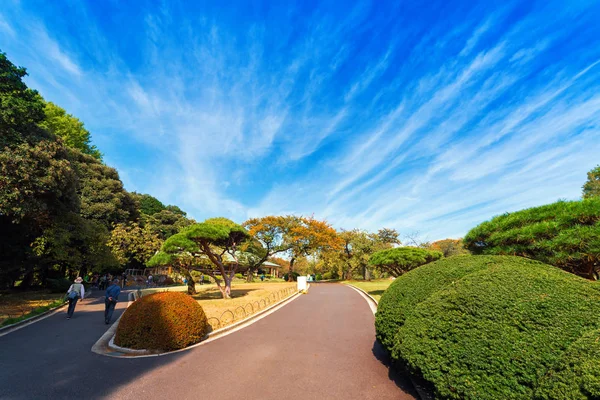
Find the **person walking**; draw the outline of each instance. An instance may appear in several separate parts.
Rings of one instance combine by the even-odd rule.
[[[105,311],[104,316],[105,320],[105,324],[109,324],[112,317],[113,312],[118,301],[119,296],[122,288],[118,285],[119,281],[118,279],[115,279],[110,286],[106,289],[105,298]]]
[[[85,290],[83,284],[82,285],[83,280],[81,277],[77,277],[67,292],[67,297],[69,304],[67,314],[67,319],[71,318],[74,312],[76,304],[79,299],[83,300],[85,295]]]
[[[205,275],[201,274],[200,281],[200,285],[203,285],[204,283],[204,276]]]

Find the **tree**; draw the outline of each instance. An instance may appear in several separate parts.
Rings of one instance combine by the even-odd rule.
[[[28,140],[31,143],[40,139],[40,137],[46,137],[44,131],[36,126],[45,118],[43,101],[36,91],[29,89],[21,79],[28,74],[25,68],[17,67],[8,60],[5,54],[0,52],[0,151],[7,146],[13,146]]]
[[[600,197],[600,165],[599,165],[587,173],[588,180],[586,182],[583,186],[583,199],[594,197]]]
[[[171,257],[170,261],[177,261],[175,266],[183,269],[188,280],[188,293],[195,293],[194,282],[190,273],[191,269],[198,269],[214,278],[224,299],[231,298],[231,282],[239,266],[239,261],[237,252],[241,243],[249,237],[247,231],[241,226],[225,218],[212,218],[198,224],[193,224],[167,239],[160,250]],[[168,257],[158,254],[155,258],[151,259],[150,264],[155,265],[158,261],[162,262],[169,261]],[[234,261],[229,263],[225,257],[226,253]],[[209,261],[213,266],[207,265]],[[221,280],[225,281],[223,286]]]
[[[284,241],[289,248],[287,251],[290,258],[288,277],[288,281],[293,281],[294,262],[299,258],[308,256],[322,251],[340,249],[344,244],[335,231],[327,222],[309,218],[292,216],[287,218]]]
[[[177,233],[185,227],[196,222],[185,217],[185,213],[176,213],[167,209],[165,209],[152,215],[142,214],[141,219],[143,226],[148,225],[150,230],[157,234],[161,239],[165,240],[169,237]]]
[[[153,231],[149,225],[143,227],[134,222],[132,223],[123,223],[117,224],[111,232],[108,244],[112,252],[121,265],[131,268],[143,268],[155,253],[159,251],[164,241]]]
[[[465,247],[475,254],[504,255],[514,255],[534,259],[554,265],[567,271],[595,279],[595,267],[600,261],[600,197],[592,197],[579,201],[561,201],[547,205],[523,210],[498,216],[475,227],[464,238]]]
[[[136,203],[132,195],[125,190],[116,170],[103,164],[98,160],[75,149],[68,148],[69,159],[78,177],[79,183],[78,193],[81,204],[81,214],[83,218],[94,220],[104,225],[109,229],[115,224],[136,220],[139,215]]]
[[[154,197],[148,194],[140,194],[135,192],[131,194],[135,199],[137,201],[140,212],[147,215],[153,215],[166,209],[164,204]]]
[[[369,262],[370,257],[374,252],[388,248],[396,244],[400,244],[399,235],[397,231],[393,229],[384,228],[375,233],[371,233],[356,229],[349,231],[343,230],[338,234],[343,242],[343,247],[340,256],[343,263],[337,263],[339,266],[339,274],[345,279],[352,279],[355,273],[360,273],[365,280],[370,280],[372,273]],[[332,257],[328,257],[329,262],[336,263]]]
[[[441,252],[412,247],[399,247],[379,251],[374,253],[370,259],[370,263],[382,271],[389,273],[393,276],[397,277],[407,272],[420,266],[438,260],[444,256]]]
[[[148,267],[170,266],[184,275],[187,279],[188,293],[190,295],[196,294],[195,283],[191,271],[198,268],[202,262],[198,257],[198,248],[196,244],[182,235],[175,235],[170,238],[167,247],[163,243],[163,249],[154,255],[147,263]]]
[[[98,160],[102,161],[102,155],[99,150],[95,146],[91,144],[91,137],[90,132],[85,129],[84,125],[80,120],[69,114],[62,108],[51,102],[46,102],[44,109],[45,116],[44,120],[40,122],[40,126],[55,135],[62,138],[65,144],[70,147],[77,149],[83,153],[91,156]]]
[[[400,234],[394,229],[387,228],[379,229],[376,235],[376,240],[384,244],[397,245],[401,244],[400,237],[399,239]]]
[[[72,278],[78,275],[85,275],[88,271],[101,272],[112,270],[118,267],[118,263],[106,243],[109,237],[109,232],[107,228],[98,222],[84,219],[77,213],[69,212],[59,216],[55,222],[33,241],[32,248],[37,257],[38,273],[41,282],[45,282],[46,278],[56,274],[60,277],[68,276]]]
[[[459,255],[466,255],[470,254],[468,250],[464,247],[462,239],[445,239],[432,242],[428,248],[431,250],[440,251],[444,254],[444,257],[449,257]]]
[[[10,151],[0,151],[0,216],[7,218],[16,223],[24,219],[34,220],[38,224],[45,224],[54,216],[66,211],[73,211],[78,210],[79,204],[76,190],[78,186],[76,175],[68,159],[67,151],[63,146],[55,142],[43,141],[33,145],[22,143]]]
[[[260,218],[253,218],[248,220],[242,224],[254,240],[246,243],[243,250],[255,255],[254,259],[249,259],[248,281],[252,281],[254,271],[258,270],[262,264],[270,258],[280,253],[284,253],[290,250],[291,245],[286,239],[293,218],[288,216],[267,216]]]

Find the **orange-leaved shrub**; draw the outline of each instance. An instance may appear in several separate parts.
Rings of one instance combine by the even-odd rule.
[[[115,338],[115,344],[119,346],[134,349],[141,349],[169,351],[183,348],[201,341],[210,328],[205,314],[201,306],[192,297],[180,292],[162,292],[146,296],[135,302],[125,311],[119,323]]]

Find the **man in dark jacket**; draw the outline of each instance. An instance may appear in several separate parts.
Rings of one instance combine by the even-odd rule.
[[[119,285],[118,286],[119,281],[118,279],[114,279],[111,285],[106,289],[105,298],[105,313],[104,315],[106,324],[109,324],[112,317],[113,312],[118,300],[120,293],[121,289]]]

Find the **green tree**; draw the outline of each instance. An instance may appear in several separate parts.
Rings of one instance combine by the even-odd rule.
[[[0,52],[0,150],[7,146],[12,146],[27,141],[31,142],[36,141],[41,137],[45,137],[44,131],[36,126],[38,123],[42,122],[45,116],[43,102],[37,92],[28,88],[22,80],[27,73],[25,68],[17,67],[8,60],[5,54]]]
[[[132,195],[139,205],[139,209],[142,214],[153,215],[166,209],[164,204],[154,197],[148,194],[140,194],[133,192]]]
[[[204,261],[197,257],[197,245],[186,238],[182,236],[175,235],[170,238],[169,246],[174,246],[167,251],[159,251],[148,261],[147,266],[152,267],[169,266],[171,267],[186,277],[188,288],[187,292],[190,295],[196,294],[195,281],[191,273],[194,270],[200,269]]]
[[[154,254],[158,252],[163,244],[163,240],[159,236],[149,225],[143,227],[134,221],[130,223],[122,223],[116,224],[110,234],[108,244],[113,254],[120,264],[128,268],[140,269],[144,267]]]
[[[79,275],[84,275],[90,272],[104,272],[112,270],[118,267],[118,263],[106,243],[109,237],[109,232],[107,228],[98,222],[84,219],[76,213],[70,212],[63,214],[32,243],[32,248],[37,257],[38,273],[41,282],[45,282],[45,278],[55,276],[61,277],[68,276],[72,278]]]
[[[150,260],[149,265],[157,265],[157,263],[174,262],[173,266],[181,268],[188,278],[188,293],[195,293],[195,284],[190,272],[192,268],[198,269],[214,278],[223,297],[227,299],[231,297],[231,282],[239,266],[238,248],[249,236],[246,230],[241,226],[225,218],[212,218],[200,223],[191,225],[166,240],[160,252],[167,255],[158,254]],[[233,262],[228,261],[225,254],[232,258]]]
[[[594,197],[600,197],[600,164],[598,166],[587,173],[588,178],[583,187],[583,199]]]
[[[371,255],[370,262],[375,267],[396,277],[400,276],[405,273],[418,267],[437,260],[444,256],[441,252],[412,247],[399,247],[378,251]]]
[[[12,222],[17,223],[23,219],[30,219],[41,225],[45,224],[54,216],[62,212],[78,210],[77,186],[77,177],[68,159],[68,154],[65,148],[57,142],[42,141],[34,145],[23,143],[8,151],[0,151],[0,216],[7,218]]]
[[[32,283],[39,266],[37,257],[32,251],[31,243],[42,234],[44,230],[49,228],[65,213],[79,211],[79,204],[76,191],[77,187],[77,178],[67,159],[67,153],[62,145],[47,141],[42,141],[35,144],[24,142],[14,147],[10,150],[0,151],[0,233],[1,250],[0,265],[0,286],[12,286],[18,279],[22,280],[22,285],[27,286]]]
[[[102,160],[102,155],[99,150],[95,146],[91,144],[91,137],[90,132],[85,129],[83,122],[68,113],[62,108],[51,102],[46,102],[44,107],[45,119],[38,125],[55,135],[62,138],[65,144],[70,147],[77,149],[83,153],[91,156],[98,160]]]
[[[340,269],[339,274],[346,279],[352,279],[355,273],[362,275],[363,279],[370,280],[372,273],[369,262],[370,257],[374,252],[392,247],[394,245],[400,243],[398,231],[392,229],[384,228],[375,233],[371,233],[356,229],[350,231],[342,230],[339,235],[343,242],[343,248],[340,256],[343,261],[340,265]]]
[[[139,214],[136,203],[132,195],[125,190],[116,170],[103,164],[93,157],[82,153],[78,150],[69,148],[69,158],[79,180],[79,188],[78,193],[81,204],[81,214],[84,218],[96,221],[103,224],[110,229],[114,224],[137,220]]]
[[[498,216],[475,227],[464,238],[465,247],[475,254],[504,255],[514,255],[538,260],[592,279],[596,278],[595,267],[600,261],[600,197],[593,197],[579,201],[561,201],[547,205]]]
[[[185,213],[178,213],[165,209],[152,215],[142,214],[141,219],[144,225],[148,225],[150,230],[156,233],[161,239],[165,240],[169,237],[179,232],[181,229],[196,222],[185,217]]]

